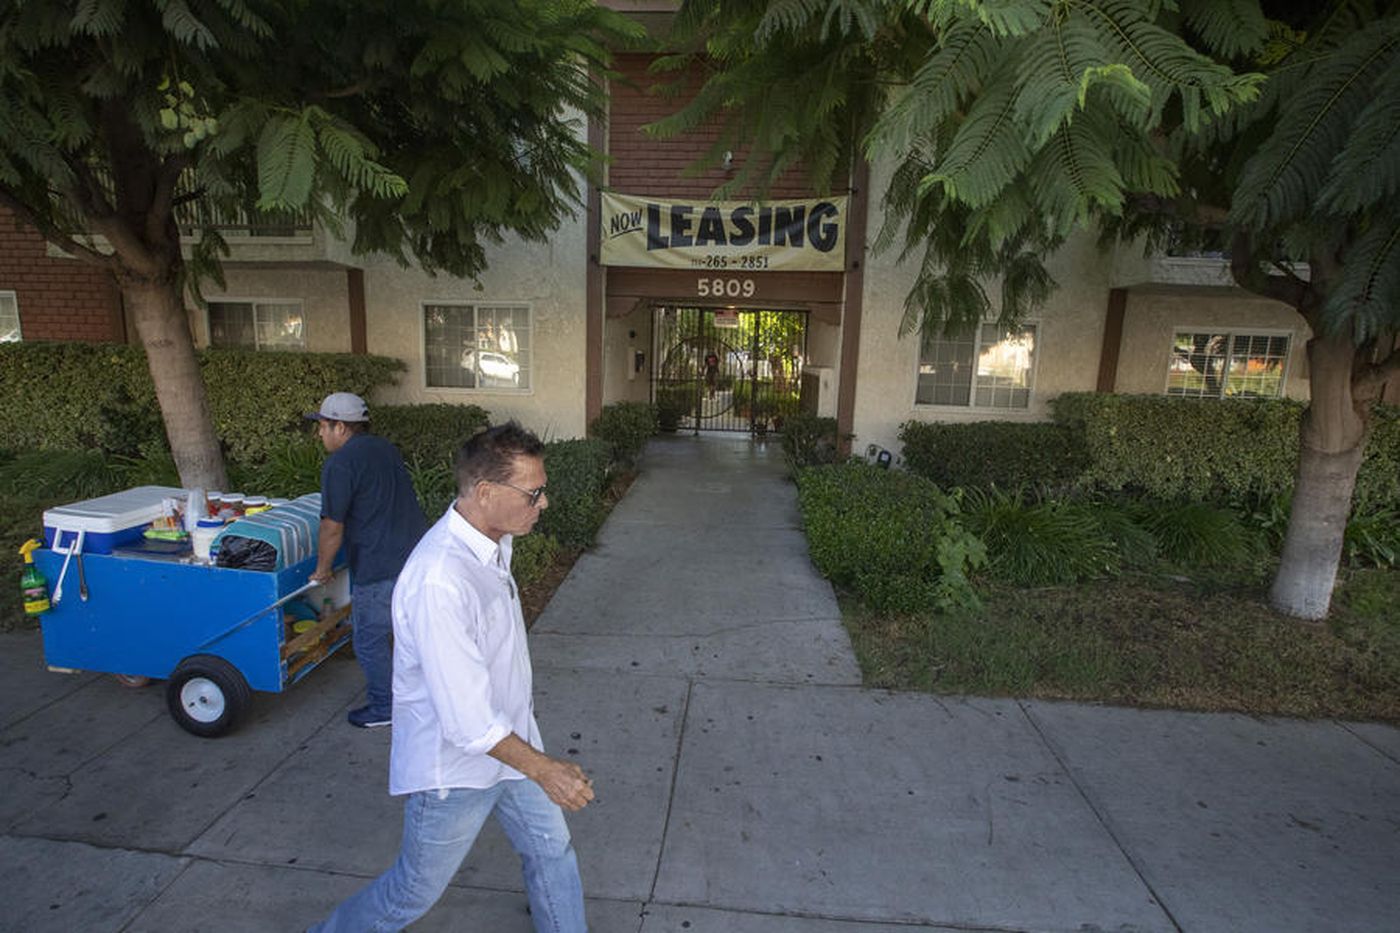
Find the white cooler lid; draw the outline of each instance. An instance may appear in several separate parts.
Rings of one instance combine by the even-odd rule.
[[[87,531],[97,533],[112,533],[150,522],[162,515],[162,499],[173,498],[183,502],[188,496],[188,491],[179,488],[156,486],[141,486],[116,493],[46,510],[43,514],[43,525],[62,531]]]

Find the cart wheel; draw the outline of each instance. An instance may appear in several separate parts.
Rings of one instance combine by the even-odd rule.
[[[241,673],[233,665],[221,658],[210,655],[197,655],[184,659],[171,675],[167,687],[167,703],[172,716],[179,725],[190,733],[203,737],[217,737],[231,730],[250,705],[251,691]]]
[[[114,674],[113,676],[117,683],[124,687],[135,689],[142,688],[148,686],[153,680],[149,677],[139,675],[119,674]]]

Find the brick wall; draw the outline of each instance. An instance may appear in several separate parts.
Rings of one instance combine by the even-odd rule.
[[[49,257],[44,238],[32,227],[18,222],[11,211],[0,206],[0,291],[14,291],[18,304],[23,340],[126,341],[119,289],[111,275],[80,260]]]
[[[686,91],[679,97],[658,93],[655,87],[677,81],[677,73],[649,74],[648,69],[655,56],[647,54],[619,54],[612,63],[623,77],[611,83],[608,125],[608,150],[613,160],[609,168],[608,187],[623,194],[707,198],[734,173],[717,168],[698,176],[686,177],[683,171],[710,148],[719,135],[717,125],[703,126],[681,137],[661,139],[642,133],[641,127],[678,111],[703,82],[698,67],[686,74]],[[799,198],[813,195],[800,171],[790,171],[768,192],[771,198]],[[735,172],[743,159],[743,150],[734,151]]]

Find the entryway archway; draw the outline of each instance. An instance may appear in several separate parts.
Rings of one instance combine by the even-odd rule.
[[[752,308],[722,309],[660,304],[654,308],[651,399],[657,406],[663,429],[767,433],[801,410],[802,374],[807,357],[807,312]]]

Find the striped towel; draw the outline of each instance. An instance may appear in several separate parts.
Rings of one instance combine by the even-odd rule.
[[[277,564],[274,570],[281,570],[317,553],[321,500],[319,492],[301,497],[263,512],[237,519],[224,527],[210,546],[217,564],[217,553],[224,539],[235,537],[265,542],[273,547],[277,553]]]

